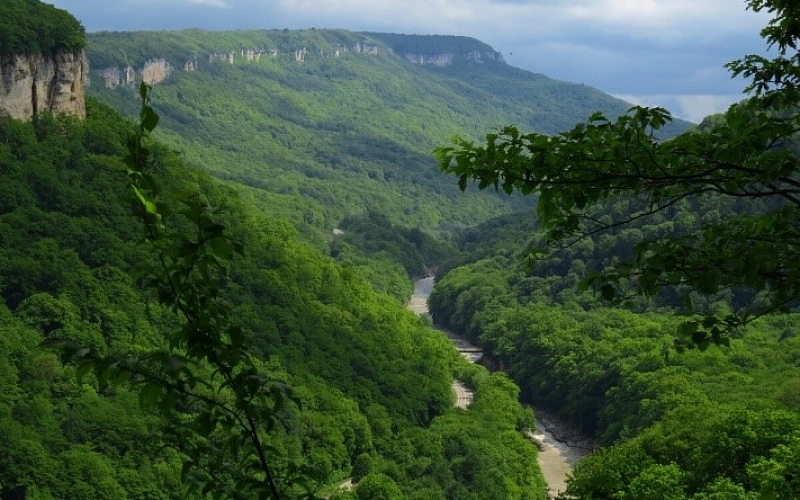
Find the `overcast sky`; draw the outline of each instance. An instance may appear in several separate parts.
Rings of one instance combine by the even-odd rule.
[[[732,80],[723,64],[748,53],[763,53],[765,46],[758,33],[768,20],[767,14],[748,11],[744,0],[44,0],[73,13],[88,31],[198,28],[211,29],[328,28],[412,34],[462,35],[475,37],[502,53],[509,64],[558,79],[587,84],[635,103],[666,106],[675,114],[695,122],[741,98],[745,82]]]

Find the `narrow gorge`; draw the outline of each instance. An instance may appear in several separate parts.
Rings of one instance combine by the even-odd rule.
[[[532,407],[536,416],[537,428],[526,433],[527,437],[538,447],[538,463],[548,486],[548,496],[553,499],[560,493],[566,490],[566,480],[576,462],[592,450],[590,444],[583,439],[569,439],[571,433],[566,425],[554,418]],[[435,281],[435,277],[426,277],[415,282],[413,294],[407,305],[408,309],[420,315],[428,313],[427,301],[432,291]],[[448,337],[463,356],[472,362],[477,362],[482,356],[481,350],[466,340],[451,332],[437,329]],[[470,389],[456,379],[453,383],[453,389],[456,396],[456,407],[468,409],[472,396]]]

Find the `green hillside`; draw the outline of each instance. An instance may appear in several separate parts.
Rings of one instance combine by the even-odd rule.
[[[437,284],[428,304],[437,324],[468,337],[483,348],[488,366],[500,367],[520,386],[522,399],[576,427],[602,447],[579,463],[567,491],[571,498],[673,498],[678,499],[795,498],[799,492],[791,475],[797,469],[799,417],[798,386],[800,379],[800,314],[772,313],[733,331],[723,345],[676,351],[676,343],[686,344],[680,326],[688,317],[677,313],[689,304],[700,312],[726,314],[752,301],[752,291],[724,289],[712,295],[690,291],[685,285],[667,287],[650,300],[638,299],[625,307],[602,301],[597,294],[579,285],[592,273],[630,258],[639,239],[685,232],[701,221],[714,223],[742,211],[750,215],[765,211],[759,202],[738,205],[714,198],[682,203],[661,216],[586,239],[533,266],[523,265],[521,255],[545,242],[544,232],[530,212],[495,219],[464,233],[458,244],[463,253]],[[593,212],[606,217],[628,209],[629,202],[616,199]]]
[[[624,112],[628,104],[588,87],[553,80],[510,67],[489,46],[470,38],[391,35],[330,30],[209,32],[192,30],[175,32],[100,33],[89,35],[87,51],[92,69],[92,94],[130,115],[137,109],[135,88],[107,88],[99,72],[110,67],[141,69],[148,60],[164,59],[174,71],[154,90],[154,106],[162,116],[159,137],[184,155],[188,164],[248,188],[254,204],[279,218],[285,218],[319,241],[346,217],[377,211],[399,225],[437,232],[448,232],[527,205],[528,201],[463,193],[438,171],[430,151],[456,134],[477,138],[488,131],[509,123],[521,123],[546,133],[565,129],[601,108],[612,116]],[[449,67],[412,64],[407,55],[432,56],[449,53],[453,62]],[[247,50],[261,54],[258,61],[246,59]],[[184,71],[188,61],[197,71]]]
[[[663,142],[653,133],[665,122],[661,111],[638,108],[616,121],[599,116],[555,137],[509,128],[479,144],[465,140],[437,150],[443,170],[454,174],[463,186],[470,183],[538,196],[536,209],[494,219],[461,233],[455,243],[460,251],[441,271],[428,305],[436,323],[482,345],[488,366],[500,368],[520,385],[522,397],[538,408],[547,409],[595,440],[599,448],[578,463],[560,499],[800,499],[800,404],[800,266],[800,192],[798,50],[800,9],[796,2],[747,1],[751,10],[768,10],[773,17],[761,33],[775,58],[748,55],[727,65],[734,75],[749,78],[750,97],[684,134]]]
[[[288,224],[255,210],[234,191],[203,173],[185,167],[176,155],[154,142],[140,158],[149,168],[133,178],[125,139],[133,127],[108,107],[90,99],[87,120],[41,116],[32,124],[6,118],[0,119],[0,300],[0,491],[4,498],[46,499],[203,498],[203,488],[227,498],[253,498],[260,489],[259,472],[252,472],[253,452],[228,415],[259,415],[254,425],[283,498],[297,498],[307,489],[320,496],[354,497],[337,491],[335,484],[351,476],[372,491],[396,491],[408,498],[484,498],[483,491],[494,491],[506,498],[536,498],[542,487],[535,465],[535,450],[516,429],[531,424],[530,414],[518,407],[515,386],[461,361],[446,339],[410,313],[395,298],[374,291],[352,266],[338,265],[306,243]],[[473,382],[484,404],[473,412],[454,411],[450,384],[454,375]],[[258,385],[238,385],[239,374]],[[238,377],[224,382],[228,368]],[[257,391],[243,399],[236,391]]]
[[[14,30],[14,48],[85,47],[93,69],[86,119],[42,114],[30,123],[0,118],[0,499],[330,498],[335,499],[543,499],[545,495],[534,446],[520,432],[534,425],[532,413],[518,405],[519,387],[505,376],[465,362],[442,334],[404,308],[412,277],[444,262],[455,250],[443,237],[531,205],[528,199],[459,191],[452,179],[439,173],[431,151],[454,134],[477,138],[497,127],[513,122],[548,133],[567,128],[598,110],[620,115],[628,105],[587,87],[552,80],[507,66],[489,46],[462,37],[423,37],[325,30],[290,31],[97,33],[84,38],[71,17],[63,34],[46,22],[38,43]],[[577,375],[565,361],[564,378],[588,384],[562,396],[571,404],[588,392],[599,370]],[[454,408],[451,383],[455,377],[474,388],[475,400],[467,411]],[[45,4],[31,0],[0,3],[0,19],[18,19],[20,4],[37,9]],[[139,85],[144,67],[148,78],[158,82],[148,96],[160,119],[141,103],[148,89]],[[491,289],[498,302],[524,289],[509,281],[505,289]],[[528,374],[521,361],[509,355],[512,375]],[[648,353],[659,346],[648,330],[642,342]],[[518,351],[544,358],[533,340]],[[741,351],[754,376],[765,368]],[[789,385],[776,396],[795,405]],[[41,20],[27,17],[16,25],[26,29]],[[536,387],[520,376],[526,395]],[[129,64],[139,75],[126,81]],[[496,344],[514,345],[497,333]],[[598,364],[617,366],[598,355]]]

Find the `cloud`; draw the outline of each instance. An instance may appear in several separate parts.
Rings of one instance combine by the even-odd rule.
[[[231,6],[222,0],[187,0],[192,4],[203,5],[225,9],[231,8]]]
[[[651,107],[663,107],[671,111],[675,117],[699,124],[706,116],[724,111],[731,105],[743,99],[743,95],[722,95],[695,94],[691,95],[616,95],[614,96],[633,104]]]

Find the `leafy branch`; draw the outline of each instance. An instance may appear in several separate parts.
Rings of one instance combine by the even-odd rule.
[[[776,16],[761,34],[779,54],[774,59],[751,55],[727,65],[733,74],[752,78],[752,98],[730,107],[723,117],[668,141],[659,140],[658,131],[673,118],[662,108],[631,107],[626,114],[613,121],[598,112],[571,130],[552,136],[521,132],[513,125],[487,135],[484,145],[454,137],[452,144],[435,150],[441,171],[455,175],[462,190],[472,181],[479,187],[537,196],[537,215],[545,231],[550,251],[536,249],[528,256],[538,260],[570,247],[588,237],[666,212],[678,202],[712,196],[722,199],[759,201],[760,213],[733,215],[720,225],[700,224],[677,233],[639,240],[632,259],[605,268],[583,282],[598,289],[605,299],[616,300],[631,285],[638,295],[653,296],[666,286],[679,285],[709,296],[723,289],[745,288],[758,297],[738,317],[710,318],[685,325],[681,332],[696,338],[706,334],[717,344],[722,332],[766,312],[789,309],[800,304],[800,267],[797,256],[800,251],[800,166],[795,139],[800,131],[800,56],[798,52],[800,7],[792,0],[751,0],[748,7],[757,11],[766,9]],[[621,199],[643,200],[632,210],[611,219],[594,215],[602,202]]]
[[[65,348],[65,358],[77,364],[79,377],[92,370],[102,384],[128,382],[138,388],[141,405],[161,411],[176,438],[173,445],[185,455],[182,476],[191,489],[218,498],[286,498],[290,487],[305,481],[302,473],[282,483],[273,463],[278,450],[268,444],[268,433],[282,422],[290,403],[298,404],[287,384],[266,371],[260,359],[253,355],[249,336],[231,319],[231,307],[222,296],[232,260],[243,252],[242,247],[231,239],[224,224],[219,221],[220,209],[207,203],[199,193],[182,191],[165,198],[160,193],[161,187],[155,176],[159,162],[150,133],[158,126],[159,117],[150,105],[150,87],[142,83],[140,90],[142,104],[138,123],[129,137],[126,161],[137,215],[144,225],[144,244],[149,246],[156,266],[144,273],[143,283],[157,294],[159,303],[175,312],[180,327],[166,335],[166,347],[146,354],[102,357],[88,349],[79,347]],[[289,469],[299,469],[290,463]]]

